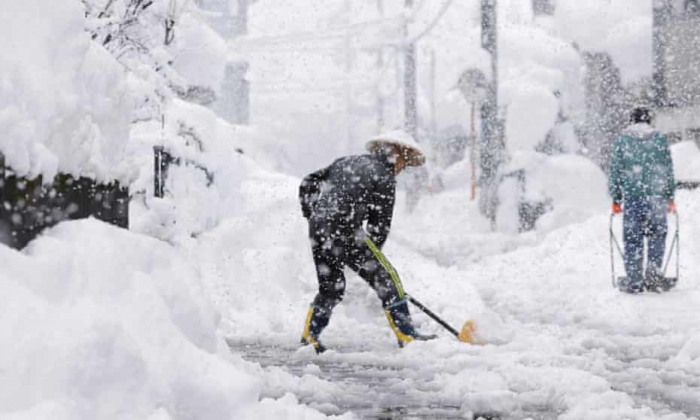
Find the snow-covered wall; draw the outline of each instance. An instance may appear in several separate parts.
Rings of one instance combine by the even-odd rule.
[[[297,418],[326,418],[315,411],[291,401],[264,400],[259,403],[262,380],[256,376],[256,367],[233,355],[217,330],[221,317],[211,300],[212,291],[203,278],[199,255],[147,236],[139,235],[92,220],[63,223],[35,242],[23,254],[0,245],[0,275],[0,340],[0,418],[16,420],[43,419],[146,419],[151,420]]]
[[[6,156],[7,163],[21,174],[33,176],[40,174],[50,178],[59,171],[94,177],[101,180],[118,179],[128,176],[129,168],[123,165],[125,145],[129,138],[129,124],[133,106],[126,72],[108,52],[91,40],[85,30],[84,8],[79,0],[67,1],[39,0],[28,2],[20,0],[9,0],[3,3],[3,11],[0,15],[0,122],[0,152]]]

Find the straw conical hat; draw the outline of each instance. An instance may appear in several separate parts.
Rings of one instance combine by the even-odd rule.
[[[370,139],[366,144],[366,149],[371,152],[375,151],[379,148],[385,145],[390,145],[400,147],[407,158],[407,164],[410,166],[420,166],[424,164],[426,159],[414,138],[409,134],[401,130],[396,130],[381,134]]]

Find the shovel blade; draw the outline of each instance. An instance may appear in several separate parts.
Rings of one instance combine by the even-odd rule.
[[[458,339],[463,342],[475,345],[480,344],[484,344],[479,340],[478,340],[475,334],[476,330],[473,320],[470,319],[464,323],[460,332],[458,335]]]

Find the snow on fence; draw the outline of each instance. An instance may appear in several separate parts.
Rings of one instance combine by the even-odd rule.
[[[204,172],[207,182],[206,186],[209,187],[214,183],[214,174],[206,167],[190,159],[185,159],[178,157],[174,157],[164,146],[154,146],[154,196],[158,198],[164,198],[166,190],[166,183],[168,176],[169,169],[171,165],[182,166],[192,166]]]
[[[62,221],[92,217],[123,228],[128,228],[129,222],[128,214],[129,202],[128,187],[123,187],[117,182],[101,184],[87,177],[76,178],[68,174],[59,174],[50,182],[45,182],[42,175],[32,179],[16,175],[12,169],[5,165],[4,156],[0,153],[0,242],[17,249],[21,249],[44,230]]]
[[[548,211],[552,210],[552,203],[551,199],[540,201],[533,200],[526,197],[527,183],[527,177],[525,169],[518,169],[502,175],[500,179],[499,190],[499,201],[506,201],[502,204],[512,204],[517,208],[518,228],[519,233],[535,229],[537,220]],[[515,181],[510,189],[508,189],[508,185],[509,181]],[[503,191],[500,191],[501,186],[505,187]]]

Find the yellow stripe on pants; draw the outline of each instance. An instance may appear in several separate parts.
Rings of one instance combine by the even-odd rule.
[[[384,268],[390,275],[397,289],[400,298],[405,297],[405,293],[400,279],[396,271],[376,245],[369,237],[365,237],[365,241],[372,252]]]

